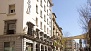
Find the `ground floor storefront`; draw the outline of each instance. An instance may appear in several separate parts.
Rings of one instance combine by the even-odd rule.
[[[1,36],[0,37],[0,51],[53,51],[54,47],[53,49],[52,45],[47,44],[39,42],[39,41],[32,40],[26,37],[19,35],[3,35]]]

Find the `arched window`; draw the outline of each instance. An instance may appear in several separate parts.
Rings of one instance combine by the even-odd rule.
[[[36,44],[36,51],[40,51],[40,45],[38,44]]]
[[[45,46],[41,45],[41,51],[44,51],[44,47]]]

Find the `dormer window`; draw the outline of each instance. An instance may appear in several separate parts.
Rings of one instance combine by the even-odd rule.
[[[12,14],[10,13],[15,13],[15,4],[11,5],[9,5],[9,13]]]

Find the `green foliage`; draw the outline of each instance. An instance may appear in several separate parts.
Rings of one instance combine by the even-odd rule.
[[[61,44],[61,41],[58,39],[54,41],[54,46],[57,46]]]
[[[62,38],[62,44],[64,47],[65,49],[66,44],[65,44],[67,40],[66,38]]]

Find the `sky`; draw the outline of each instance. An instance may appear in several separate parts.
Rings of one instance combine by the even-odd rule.
[[[65,37],[66,36],[74,36],[82,34],[83,32],[82,28],[80,27],[81,23],[80,25],[79,20],[80,15],[79,15],[78,11],[81,7],[81,6],[85,5],[87,1],[85,0],[52,0],[54,5],[52,8],[52,12],[54,12],[55,13],[57,18],[56,19],[56,20],[58,24],[63,30],[62,31]]]

